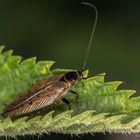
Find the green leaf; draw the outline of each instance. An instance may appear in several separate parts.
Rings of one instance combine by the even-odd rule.
[[[123,82],[119,81],[107,82],[104,81],[104,74],[100,74],[83,80],[77,83],[73,88],[73,90],[80,94],[79,98],[76,102],[75,96],[71,94],[67,94],[66,97],[71,102],[72,110],[69,110],[67,106],[61,101],[54,105],[53,109],[48,109],[48,114],[46,111],[45,115],[35,115],[31,118],[25,117],[19,118],[13,121],[9,117],[7,118],[0,117],[0,136],[9,136],[14,137],[18,135],[25,135],[29,134],[33,135],[38,134],[55,132],[56,133],[80,134],[87,133],[103,132],[126,133],[136,133],[140,132],[140,97],[130,97],[136,92],[133,90],[118,90],[119,85]],[[40,80],[45,79],[51,76],[66,72],[72,70],[66,69],[56,69],[50,70],[50,69],[54,62],[52,61],[42,61],[36,62],[36,58],[30,58],[22,61],[20,56],[12,55],[12,50],[3,52],[4,47],[0,47],[0,100],[1,98],[0,107],[0,112],[1,114],[5,106],[4,104],[8,104],[12,101],[14,101],[17,95],[31,87],[35,83]],[[87,76],[88,72],[89,71],[85,71],[83,76]]]

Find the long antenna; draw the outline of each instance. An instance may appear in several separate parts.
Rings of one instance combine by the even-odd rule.
[[[89,42],[86,52],[86,54],[84,60],[83,66],[82,69],[84,70],[88,59],[89,53],[91,46],[94,34],[97,22],[98,18],[98,11],[96,7],[92,4],[87,2],[82,2],[82,4],[88,6],[92,7],[95,11],[95,21],[94,22],[92,31]]]

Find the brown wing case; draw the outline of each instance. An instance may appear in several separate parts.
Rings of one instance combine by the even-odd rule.
[[[35,96],[29,100],[25,102],[19,106],[15,107],[17,108],[12,109],[8,110],[10,109],[5,110],[4,115],[5,117],[9,116],[10,117],[17,116],[25,114],[32,112],[36,110],[43,109],[41,108],[47,107],[51,105],[56,103],[56,101],[64,96],[69,89],[70,87],[69,85],[63,82],[58,82],[54,84],[45,90],[40,93],[39,95]]]
[[[4,112],[4,116],[15,116],[32,112],[32,111],[40,109],[46,106],[48,106],[52,104],[66,92],[70,87],[68,84],[63,82],[59,81],[60,79],[63,75],[61,74],[48,79],[40,82],[32,86],[30,89],[23,93],[12,103],[8,106],[7,107]]]

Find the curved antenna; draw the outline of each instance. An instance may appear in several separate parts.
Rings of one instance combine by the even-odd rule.
[[[89,43],[87,48],[85,57],[82,69],[85,69],[86,64],[88,59],[89,53],[91,46],[94,34],[97,22],[98,18],[98,11],[96,7],[92,4],[87,2],[82,2],[82,4],[88,6],[92,7],[95,11],[95,20],[93,26],[92,32],[90,38]]]

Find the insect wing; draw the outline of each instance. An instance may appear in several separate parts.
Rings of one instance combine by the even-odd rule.
[[[8,105],[4,111],[4,115],[7,112],[9,112],[21,106],[24,106],[24,104],[33,98],[37,96],[42,93],[43,93],[52,86],[53,87],[55,83],[59,82],[59,81],[63,75],[64,74],[59,74],[61,75],[57,75],[48,79],[49,80],[44,80],[39,82],[31,87],[30,89],[22,93],[20,93],[22,94],[18,96],[16,100],[9,105]],[[47,90],[46,94],[49,93]]]
[[[40,94],[39,96],[36,96],[24,104],[22,104],[24,105],[18,108],[14,111],[12,112],[17,115],[24,114],[32,112],[36,110],[43,109],[41,108],[47,107],[51,105],[56,103],[57,99],[58,100],[65,95],[68,90],[69,90],[70,86],[67,84],[63,82],[58,82],[54,84],[47,89],[45,90],[41,93]]]

